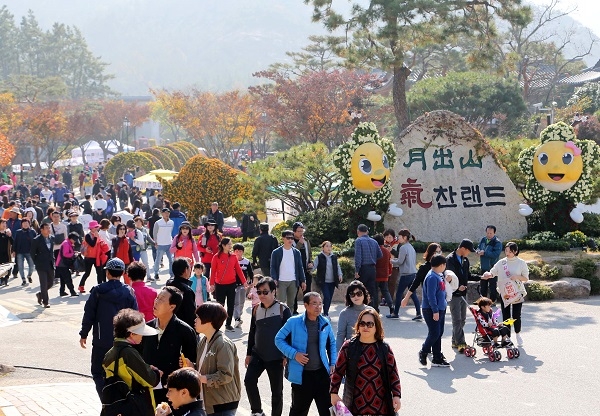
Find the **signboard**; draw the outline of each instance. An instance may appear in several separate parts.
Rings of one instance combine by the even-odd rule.
[[[392,195],[390,203],[396,203],[405,213],[400,217],[385,216],[385,226],[396,229],[407,228],[421,241],[438,242],[457,242],[464,238],[470,238],[477,241],[485,234],[486,225],[496,225],[500,239],[520,237],[527,233],[526,220],[517,212],[522,199],[506,173],[494,157],[493,151],[480,134],[458,115],[445,111],[435,111],[420,117],[396,139],[397,162],[392,172]]]

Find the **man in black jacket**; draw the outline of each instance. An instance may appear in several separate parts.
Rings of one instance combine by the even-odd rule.
[[[211,219],[215,221],[217,225],[217,228],[220,233],[223,233],[224,220],[224,216],[223,212],[219,210],[217,202],[213,202],[211,205],[211,209],[208,211],[207,215],[207,219]]]
[[[48,289],[52,287],[54,282],[55,261],[53,248],[54,242],[54,238],[51,234],[50,224],[43,222],[40,226],[40,233],[32,240],[30,253],[40,280],[40,291],[36,293],[37,303],[49,309]]]
[[[31,247],[33,239],[38,235],[30,226],[30,221],[25,217],[21,222],[21,229],[17,230],[13,237],[14,243],[13,248],[21,277],[22,281],[22,286],[26,286],[30,283],[32,283],[32,274],[35,269],[33,259],[31,256]],[[25,261],[27,259],[28,267],[27,279],[26,281],[24,267]]]
[[[466,297],[468,285],[468,281],[471,280],[471,275],[469,270],[470,264],[467,257],[470,253],[475,251],[474,245],[472,241],[468,239],[463,239],[458,248],[447,256],[447,260],[446,269],[455,273],[459,280],[459,287],[453,294],[452,300],[449,303],[452,320],[452,347],[457,348],[460,353],[463,353],[466,347],[464,331],[464,327],[466,320],[466,314],[467,306]]]
[[[272,253],[279,245],[277,238],[269,233],[269,225],[266,223],[260,223],[260,235],[255,239],[252,254],[253,264],[258,264],[261,270],[263,276],[270,276],[270,262]]]
[[[190,279],[191,275],[191,268],[186,258],[180,257],[173,260],[172,270],[174,277],[168,280],[166,284],[168,286],[173,286],[180,290],[183,296],[183,300],[180,307],[175,310],[176,316],[193,328],[196,316],[195,311],[195,294],[191,287],[191,283]]]
[[[113,317],[122,309],[129,308],[139,310],[132,288],[122,283],[120,279],[125,270],[125,263],[120,258],[112,258],[107,263],[105,267],[108,281],[92,288],[88,299],[84,307],[84,312],[80,333],[80,346],[85,349],[89,332],[93,327],[93,336],[91,360],[91,372],[98,394],[101,398],[104,385],[104,371],[102,364],[104,357],[113,345]]]
[[[196,354],[197,340],[195,330],[175,316],[175,312],[180,306],[183,300],[183,293],[174,286],[165,286],[158,295],[154,303],[153,312],[156,318],[146,323],[162,333],[160,340],[158,335],[144,337],[142,343],[142,354],[145,362],[158,368],[164,373],[161,379],[163,388],[154,390],[155,403],[166,402],[166,382],[169,375],[180,367],[179,363],[180,353],[195,364],[197,358]]]

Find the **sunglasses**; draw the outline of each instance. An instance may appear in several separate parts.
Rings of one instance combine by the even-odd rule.
[[[375,323],[374,322],[370,322],[360,321],[358,325],[360,327],[364,327],[371,328],[375,327]]]
[[[286,236],[288,237],[283,237],[288,240],[292,240],[295,238],[292,236]]]
[[[256,291],[257,295],[262,295],[266,296],[270,293],[272,292],[268,290],[262,290],[264,291],[258,290]]]
[[[355,291],[357,292],[352,292],[350,295],[350,297],[359,297],[364,296],[364,295],[362,291]]]

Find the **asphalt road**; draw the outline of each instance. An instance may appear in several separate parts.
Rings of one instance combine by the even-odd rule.
[[[505,413],[534,416],[567,414],[578,415],[596,414],[598,410],[600,383],[600,363],[597,350],[600,340],[599,324],[600,297],[580,301],[528,302],[523,307],[523,345],[519,359],[508,361],[505,355],[500,362],[490,362],[479,350],[475,360],[458,354],[450,348],[451,323],[447,320],[442,350],[452,365],[451,369],[423,367],[417,362],[417,353],[426,334],[425,323],[410,321],[415,311],[409,308],[402,312],[400,321],[385,320],[386,338],[396,356],[402,384],[402,415],[443,414],[451,415],[468,414]],[[38,287],[20,288],[18,280],[11,280],[11,286],[0,289],[0,305],[16,315],[20,322],[7,326],[7,318],[0,318],[0,364],[43,368],[85,374],[89,373],[90,349],[81,349],[78,343],[78,334],[85,296],[56,300],[58,288],[51,289],[51,308],[44,310],[37,306],[34,294]],[[91,381],[80,376],[51,371],[18,368],[15,372],[0,377],[0,386],[28,384],[42,384],[64,382]],[[244,325],[233,333],[225,333],[237,344],[243,380],[245,370],[243,365],[249,321],[250,304],[248,302]],[[270,414],[268,380],[265,374],[260,381],[265,413]],[[290,403],[290,384],[286,381],[284,387],[284,415]],[[244,391],[238,414],[249,415],[249,406]],[[342,305],[336,304],[331,312],[334,328]],[[468,315],[466,329],[470,333],[474,328],[474,320]]]

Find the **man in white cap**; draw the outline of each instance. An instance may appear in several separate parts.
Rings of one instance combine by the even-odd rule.
[[[80,333],[80,347],[86,348],[88,332],[93,328],[93,336],[91,362],[91,372],[99,397],[104,386],[104,371],[102,365],[103,358],[113,345],[113,318],[121,309],[128,308],[139,310],[132,288],[122,283],[120,279],[125,270],[125,263],[120,258],[113,258],[108,261],[105,268],[108,281],[92,288],[90,295],[84,307],[84,314],[82,320],[82,325]]]

